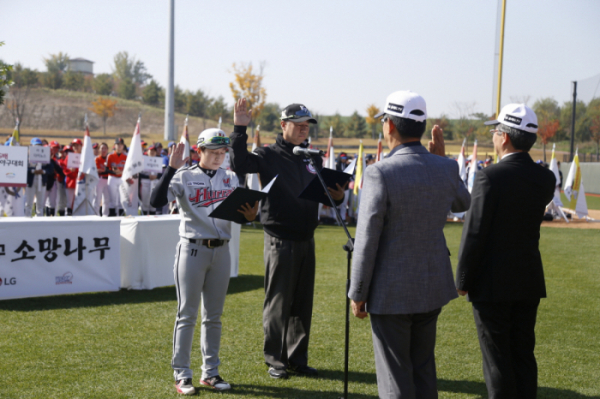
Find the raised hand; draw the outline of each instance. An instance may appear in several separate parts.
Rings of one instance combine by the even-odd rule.
[[[185,144],[180,142],[174,146],[169,158],[169,166],[175,169],[178,169],[184,165],[185,165],[189,158],[189,156],[183,159],[183,155],[185,150]]]
[[[248,109],[247,105],[247,101],[245,98],[241,98],[234,104],[234,125],[243,126],[248,126],[251,121],[252,111]]]
[[[443,135],[443,131],[438,125],[434,125],[432,129],[432,141],[429,141],[428,145],[428,149],[430,153],[445,157],[445,145]]]

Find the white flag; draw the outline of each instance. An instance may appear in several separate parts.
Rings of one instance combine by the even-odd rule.
[[[586,216],[588,216],[589,212],[588,211],[587,204],[585,196],[585,192],[583,182],[580,183],[580,184],[575,211],[580,219]]]
[[[458,157],[457,161],[459,168],[459,174],[462,181],[466,184],[467,182],[467,170],[466,166],[465,149],[466,139],[464,139],[463,142],[460,153]]]
[[[82,150],[82,154],[75,191],[75,196],[73,208],[73,215],[78,216],[96,214],[92,205],[96,194],[96,187],[99,179],[92,147],[92,143],[89,133],[89,128],[86,123],[86,128]]]
[[[555,144],[553,144],[551,161],[549,169],[554,173],[556,180],[556,185],[555,189],[554,198],[553,200],[556,205],[560,207],[563,206],[560,195],[560,185],[559,187],[560,180],[560,176],[557,161],[555,155]]]
[[[138,203],[138,179],[133,177],[142,172],[144,168],[143,153],[141,144],[140,127],[141,118],[138,119],[130,145],[122,176],[122,181],[119,188],[121,203],[127,215],[137,215]],[[126,180],[133,179],[133,183],[129,184]]]
[[[471,194],[473,187],[474,183],[476,174],[478,169],[477,152],[477,140],[475,140],[469,169],[468,184],[468,190]]]
[[[190,157],[190,150],[191,150],[189,141],[188,126],[188,117],[186,116],[184,128],[180,141],[181,144],[182,142],[185,146],[184,152],[182,156],[182,160],[183,159]],[[187,161],[190,162],[192,161]]]

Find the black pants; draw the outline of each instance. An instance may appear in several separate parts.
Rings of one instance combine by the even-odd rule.
[[[265,233],[264,249],[265,273],[265,298],[263,311],[264,349],[265,362],[275,367],[282,368],[289,366],[296,366],[307,365],[308,359],[308,348],[312,314],[315,272],[315,257],[314,240],[304,241],[282,240]]]
[[[536,398],[537,390],[537,363],[534,355],[535,341],[535,328],[537,311],[540,299],[498,303],[488,302],[473,302],[473,311],[482,353],[484,376],[490,399],[525,399]]]
[[[434,350],[435,348],[437,320],[442,308],[438,308],[426,313],[414,314],[396,314],[388,315],[370,314],[373,338],[378,390],[380,399],[438,399]]]

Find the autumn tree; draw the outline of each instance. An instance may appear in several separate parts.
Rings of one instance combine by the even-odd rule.
[[[9,75],[13,67],[14,66],[6,64],[0,60],[0,105],[4,104],[4,98],[9,86],[13,83]],[[4,45],[4,42],[0,42],[0,47]]]
[[[377,115],[380,111],[381,113],[380,108],[379,108],[374,104],[372,104],[367,107],[366,112],[367,112],[366,123],[366,124],[370,126],[372,139],[376,139],[377,128],[378,123],[379,125],[379,120],[375,119],[375,115]]]
[[[543,146],[543,152],[544,162],[546,162],[546,145],[550,139],[555,135],[558,130],[560,126],[560,121],[552,115],[544,111],[536,112],[538,120],[538,136],[539,136]]]
[[[265,105],[266,99],[266,90],[262,85],[265,62],[260,63],[258,72],[255,73],[251,62],[249,63],[233,64],[232,66],[234,77],[234,81],[229,84],[235,101],[241,98],[246,98],[248,107],[252,112],[253,121],[251,122],[252,138],[254,134],[254,121],[258,119]]]
[[[98,115],[103,121],[103,125],[104,135],[106,135],[106,122],[108,118],[113,117],[115,113],[118,109],[116,106],[118,100],[113,100],[100,96],[96,101],[92,101],[92,106],[88,109]]]
[[[596,143],[596,161],[600,161],[600,99],[597,98],[591,101],[588,105],[586,112],[587,116],[589,120],[589,127],[591,139],[593,141]]]

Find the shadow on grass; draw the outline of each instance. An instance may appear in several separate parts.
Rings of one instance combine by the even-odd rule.
[[[354,382],[376,384],[377,382],[375,373],[370,373],[349,371],[348,378],[349,382]],[[335,370],[321,369],[318,370],[319,374],[319,379],[336,380],[341,381],[343,384],[344,378],[344,374],[343,370]]]
[[[485,382],[458,380],[460,381],[450,380],[438,379],[438,392],[448,392],[475,395],[479,399],[488,398]],[[538,393],[537,397],[541,399],[600,399],[600,396],[589,396],[569,390],[546,387],[538,387]]]
[[[130,304],[175,301],[176,297],[175,286],[169,286],[167,287],[161,287],[150,290],[127,290],[123,289],[117,292],[106,292],[75,294],[7,300],[0,301],[0,310],[19,311],[38,311],[43,310],[68,309],[86,307],[95,307]],[[228,291],[228,295],[257,289],[263,287],[263,277],[255,275],[241,275],[231,279]]]
[[[293,398],[297,399],[306,398],[315,399],[313,398],[326,399],[335,399],[343,397],[343,389],[341,386],[339,391],[325,391],[301,390],[296,388],[286,387],[267,386],[243,384],[235,384],[231,392],[238,396],[243,396],[267,398]],[[355,399],[375,399],[379,397],[376,395],[358,394],[349,392],[348,397]]]

